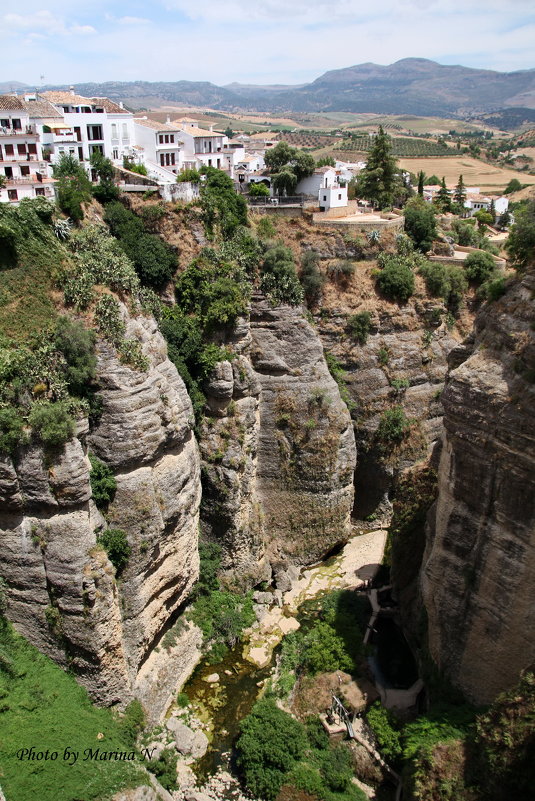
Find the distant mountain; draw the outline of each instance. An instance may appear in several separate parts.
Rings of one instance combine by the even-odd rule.
[[[535,109],[535,69],[507,73],[456,66],[442,65],[426,59],[408,58],[387,66],[367,63],[327,72],[311,83],[299,86],[259,86],[235,83],[220,87],[208,82],[181,81],[173,82],[113,82],[77,84],[74,89],[81,94],[91,96],[106,96],[116,100],[128,99],[129,104],[146,105],[147,98],[156,98],[162,101],[229,111],[247,110],[273,112],[298,111],[343,111],[400,114],[455,116],[492,112],[514,106],[518,115],[524,109]]]
[[[20,92],[26,88],[27,88],[27,84],[22,83],[17,81],[4,81],[0,83],[0,94],[9,94],[15,92]]]

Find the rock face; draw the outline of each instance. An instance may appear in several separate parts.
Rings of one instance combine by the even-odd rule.
[[[353,498],[352,480],[356,457],[354,438],[349,413],[328,370],[319,338],[298,309],[287,306],[272,307],[258,295],[252,306],[249,323],[240,323],[229,344],[238,355],[230,362],[221,362],[205,386],[210,414],[201,435],[201,452],[203,460],[203,523],[210,538],[220,541],[224,551],[225,566],[233,570],[248,584],[281,572],[291,563],[309,563],[316,560],[338,543],[347,539]]]
[[[1,513],[0,518],[0,561],[8,589],[8,615],[22,634],[59,663],[72,668],[95,700],[103,704],[124,703],[134,694],[151,702],[150,714],[159,714],[161,703],[198,656],[199,632],[188,629],[183,633],[184,648],[162,651],[163,668],[153,651],[185,599],[198,575],[197,527],[200,496],[199,456],[192,430],[192,407],[182,381],[167,356],[165,343],[152,320],[141,317],[130,319],[123,308],[128,337],[137,338],[150,362],[149,370],[141,373],[121,364],[110,345],[99,342],[97,378],[103,409],[97,426],[89,435],[86,421],[79,424],[77,436],[68,442],[60,453],[46,453],[36,444],[21,449],[14,460],[3,459],[0,470]],[[115,471],[118,491],[106,514],[110,527],[125,531],[131,550],[129,561],[119,580],[104,550],[97,543],[97,536],[107,523],[91,501],[87,448]]]
[[[325,348],[334,354],[346,372],[347,389],[354,406],[352,413],[359,457],[355,477],[355,517],[362,519],[371,514],[388,519],[391,512],[390,492],[394,483],[394,474],[410,467],[428,455],[442,434],[442,410],[440,398],[448,367],[448,353],[459,344],[444,322],[440,322],[440,311],[444,315],[442,303],[416,297],[403,306],[375,299],[369,308],[371,324],[366,343],[360,345],[346,329],[350,309],[331,309],[331,316],[318,319],[319,332]],[[395,458],[386,458],[374,439],[383,411],[400,405],[412,423],[410,438],[395,452]],[[368,309],[369,301],[363,299],[358,311]]]
[[[443,398],[445,431],[439,470],[439,497],[430,517],[421,580],[422,597],[427,612],[429,649],[438,667],[476,703],[486,703],[517,681],[519,672],[535,661],[535,643],[532,635],[535,625],[532,589],[535,572],[535,441],[533,425],[535,358],[535,335],[533,331],[535,278],[532,273],[514,285],[501,300],[485,306],[477,317],[474,340],[469,347],[452,352],[452,368]]]

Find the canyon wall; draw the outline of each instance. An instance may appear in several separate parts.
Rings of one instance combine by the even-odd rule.
[[[120,363],[113,348],[101,340],[98,345],[97,381],[102,405],[100,417],[90,435],[86,419],[79,423],[76,436],[57,452],[45,451],[36,443],[21,448],[14,459],[4,458],[1,464],[0,562],[8,590],[8,615],[20,632],[61,665],[72,668],[97,702],[108,705],[127,701],[134,695],[153,703],[150,715],[157,717],[181,673],[186,676],[199,655],[200,633],[191,627],[183,631],[181,648],[163,649],[155,659],[155,646],[189,594],[198,574],[197,528],[200,490],[198,450],[192,430],[192,407],[182,381],[167,356],[166,346],[153,320],[142,317],[130,319],[123,308],[128,336],[139,340],[150,364],[148,372],[138,372]],[[114,470],[118,488],[104,519],[91,500],[88,449]],[[120,579],[115,579],[115,570],[96,538],[108,526],[126,531],[131,553]]]
[[[535,277],[533,273],[514,283],[505,295],[496,302],[485,304],[476,320],[474,337],[451,354],[452,367],[443,397],[445,430],[438,474],[440,496],[429,517],[426,549],[422,566],[421,589],[427,616],[430,653],[439,668],[476,703],[486,703],[516,682],[520,671],[535,664],[533,585],[535,574],[535,435],[532,416],[535,405],[535,334],[532,327],[535,316]]]

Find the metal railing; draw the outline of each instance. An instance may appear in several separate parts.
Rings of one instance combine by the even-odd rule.
[[[261,207],[270,206],[295,205],[303,206],[305,201],[305,197],[301,195],[297,196],[269,197],[253,197],[246,195],[247,203],[253,206],[263,206]]]
[[[42,162],[43,160],[38,155],[34,154],[24,154],[12,155],[0,154],[0,162],[20,162],[33,161]]]

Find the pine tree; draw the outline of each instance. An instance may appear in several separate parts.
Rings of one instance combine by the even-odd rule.
[[[459,179],[454,191],[454,199],[455,203],[464,208],[464,204],[467,196],[466,193],[466,189],[465,185],[463,181],[463,177],[462,173],[459,177]]]
[[[449,192],[446,186],[445,177],[443,177],[441,182],[441,186],[437,194],[436,199],[436,205],[440,207],[442,211],[447,212],[451,211],[451,200]]]
[[[359,175],[357,194],[361,197],[369,200],[381,208],[392,206],[397,170],[397,162],[391,154],[391,139],[380,126],[379,131],[369,152],[366,166]]]

